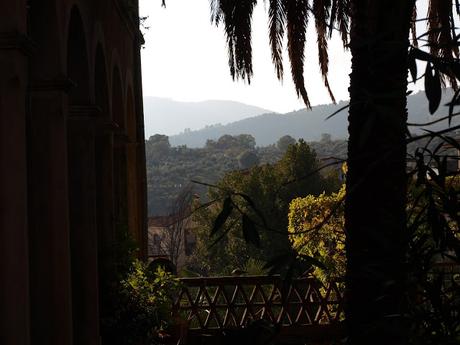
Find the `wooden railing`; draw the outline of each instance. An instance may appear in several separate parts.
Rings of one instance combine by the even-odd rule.
[[[292,326],[324,326],[338,324],[344,318],[343,307],[343,282],[333,282],[325,285],[317,280],[308,278],[295,280],[288,284],[284,282],[277,276],[247,276],[233,277],[189,278],[182,279],[183,287],[174,306],[175,315],[188,322],[189,330],[204,331],[245,328],[252,321],[263,319],[283,327]]]

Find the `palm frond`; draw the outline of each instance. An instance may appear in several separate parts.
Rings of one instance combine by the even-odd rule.
[[[258,1],[254,0],[241,0],[237,1],[229,0],[212,0],[211,5],[212,14],[211,18],[216,25],[218,25],[223,22],[227,40],[230,72],[233,79],[241,79],[246,80],[250,83],[251,77],[253,73],[252,62],[251,27],[253,10]]]
[[[329,58],[328,53],[327,29],[327,25],[329,18],[329,10],[331,6],[331,0],[314,0],[313,5],[313,12],[315,19],[315,23],[317,34],[318,56],[319,64],[321,72],[324,82],[325,86],[328,91],[332,101],[335,103],[335,99],[329,84],[328,79]]]
[[[412,45],[417,48],[418,46],[417,32],[416,28],[417,20],[417,8],[416,3],[414,3],[411,21],[411,29],[412,41]]]
[[[442,0],[431,0],[429,4],[428,13],[428,41],[431,54],[442,59],[451,59],[459,56],[458,44],[455,41],[455,29],[453,5],[452,1]],[[442,81],[445,86],[447,79],[456,90],[457,86],[456,78],[453,73],[448,73],[446,78],[444,75]]]
[[[220,1],[218,0],[210,0],[210,8],[211,18],[211,22],[217,25],[217,27],[220,23],[222,12],[220,6]]]
[[[311,108],[311,106],[304,82],[304,54],[306,39],[306,31],[308,23],[308,0],[283,0],[286,8],[286,12],[288,47],[288,51],[291,67],[291,72],[297,95],[302,98],[307,108]]]
[[[429,4],[428,13],[428,40],[430,44],[430,51],[432,55],[444,58],[449,58],[454,55],[458,56],[458,47],[454,43],[455,32],[453,31],[455,27],[454,23],[452,2],[444,0],[431,0]]]
[[[328,79],[329,58],[328,53],[328,40],[332,35],[332,30],[337,28],[341,36],[344,46],[348,45],[351,0],[265,0],[269,5],[269,35],[272,59],[278,79],[282,80],[284,72],[283,61],[283,46],[285,34],[287,37],[287,47],[293,81],[298,96],[302,98],[307,107],[311,107],[305,84],[304,73],[306,34],[310,12],[314,15],[317,34],[318,56],[321,73],[326,87],[332,100],[335,102],[334,96],[331,90]],[[251,34],[252,15],[258,0],[210,0],[211,20],[216,25],[223,25],[227,41],[229,66],[233,79],[246,79],[249,83],[253,74],[252,61]],[[308,7],[312,1],[312,8]]]
[[[285,32],[286,20],[286,11],[284,1],[280,0],[269,0],[269,36],[273,63],[275,66],[276,73],[279,80],[282,80],[283,76],[283,59],[282,55],[283,41]]]
[[[349,36],[349,32],[350,10],[350,6],[351,8],[350,0],[334,0],[334,3],[337,3],[336,8],[337,6],[337,13],[335,16],[334,22],[337,23],[338,29],[341,35],[342,41],[344,46],[348,46]]]

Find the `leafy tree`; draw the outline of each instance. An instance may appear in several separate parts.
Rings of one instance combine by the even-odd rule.
[[[285,135],[278,140],[276,144],[278,149],[283,152],[285,152],[288,148],[290,145],[294,145],[296,142],[296,140],[292,137],[289,135]]]
[[[213,200],[220,200],[219,204],[203,209],[198,215],[196,220],[200,223],[197,243],[197,250],[191,263],[192,269],[200,266],[208,268],[207,274],[230,273],[234,268],[243,269],[249,258],[266,262],[270,260],[273,256],[282,254],[291,249],[287,231],[289,203],[294,198],[311,194],[318,195],[324,191],[331,192],[329,181],[320,175],[315,154],[302,139],[298,144],[290,146],[281,160],[273,165],[268,164],[254,167],[246,171],[236,171],[226,174],[216,187],[209,190],[209,198]],[[234,211],[228,213],[222,227],[215,235],[215,239],[219,238],[221,234],[228,234],[209,249],[209,235],[214,227],[216,217],[229,208]],[[259,234],[253,238],[249,229],[245,228],[245,219],[240,216],[242,212],[252,219],[258,219],[257,228]],[[229,200],[229,193],[235,193]],[[252,202],[254,207],[248,204],[248,200]],[[250,243],[245,242],[249,237]]]
[[[259,164],[260,160],[257,154],[257,153],[252,150],[247,150],[243,152],[237,157],[239,166],[242,169],[247,169],[255,166]]]
[[[170,151],[171,147],[168,136],[160,134],[156,134],[149,137],[149,139],[146,143],[147,152],[151,154],[149,158],[153,160],[153,161],[157,161],[168,154]]]
[[[244,148],[252,150],[254,149],[256,145],[256,141],[254,137],[252,135],[248,134],[241,134],[235,137],[238,143],[238,147],[239,146],[242,148]]]
[[[237,138],[231,135],[223,135],[218,139],[216,147],[220,149],[224,149],[225,150],[234,147],[238,146],[238,142]]]

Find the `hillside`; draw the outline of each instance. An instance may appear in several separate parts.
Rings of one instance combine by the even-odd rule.
[[[207,146],[202,148],[171,147],[167,136],[157,135],[146,141],[147,174],[148,192],[148,211],[150,216],[157,215],[167,215],[170,211],[169,207],[182,190],[190,184],[192,179],[208,183],[216,183],[229,171],[247,168],[242,155],[252,155],[254,159],[249,164],[262,164],[273,163],[281,159],[285,149],[281,149],[276,145],[261,147],[256,147],[253,138],[248,136],[241,136],[237,137],[223,136],[216,142],[209,142]],[[334,140],[325,135],[321,141],[309,143],[310,147],[317,153],[318,157],[327,157],[331,156],[345,158],[347,145],[346,140]],[[195,192],[205,201],[208,188],[202,185],[196,184],[192,186]]]
[[[203,128],[208,125],[217,123],[226,124],[269,112],[268,110],[254,106],[232,101],[217,100],[198,102],[181,102],[165,98],[151,97],[144,97],[145,136],[148,138],[152,135],[158,133],[169,135],[177,134],[187,130],[195,130]]]
[[[287,134],[297,139],[302,137],[307,141],[316,141],[320,139],[322,133],[330,133],[334,138],[343,139],[347,138],[347,110],[343,111],[326,121],[328,116],[347,104],[346,102],[341,102],[335,105],[331,104],[316,106],[310,111],[305,109],[285,114],[269,113],[233,122],[226,125],[217,125],[169,137],[172,146],[186,145],[190,147],[203,147],[207,139],[216,139],[225,134],[236,135],[244,133],[252,135],[256,139],[257,145],[262,146],[273,144],[282,136]],[[447,114],[446,107],[441,107],[433,117],[428,114],[428,105],[424,91],[408,96],[409,123],[423,123]],[[449,89],[444,92],[442,104],[448,103],[453,91]],[[446,126],[444,122],[430,128],[437,129]],[[454,123],[460,123],[456,119]]]

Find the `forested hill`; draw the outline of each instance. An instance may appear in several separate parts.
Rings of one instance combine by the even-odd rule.
[[[225,173],[238,169],[245,169],[257,164],[275,163],[282,157],[289,144],[296,143],[294,138],[286,136],[278,140],[277,144],[263,147],[256,147],[256,142],[252,136],[243,134],[236,136],[225,135],[215,141],[208,141],[207,145],[202,148],[172,147],[169,142],[168,137],[163,135],[157,135],[150,137],[146,144],[148,195],[148,207],[149,215],[167,215],[170,211],[170,205],[183,189],[189,185],[191,180],[196,180],[208,183],[215,183],[221,179]],[[319,157],[345,157],[347,145],[346,140],[334,140],[324,134],[322,140],[309,143],[310,147],[315,150]],[[202,185],[193,184],[194,191],[205,201],[208,188]]]
[[[298,139],[303,138],[307,141],[316,141],[320,139],[322,133],[330,133],[334,138],[347,139],[347,111],[343,111],[326,121],[327,117],[346,105],[347,101],[334,104],[316,106],[310,111],[305,109],[285,114],[269,113],[241,120],[225,125],[209,126],[200,130],[192,131],[178,135],[171,136],[170,141],[172,146],[186,145],[190,147],[203,147],[208,139],[216,139],[225,134],[236,135],[244,133],[252,135],[259,146],[266,146],[275,143],[277,139],[286,134]],[[419,92],[408,97],[409,123],[424,123],[447,114],[447,108],[442,106],[434,116],[429,115],[426,97],[424,92]],[[453,91],[449,89],[443,93],[442,105],[449,102]],[[446,124],[441,123],[430,129],[438,129]]]
[[[225,124],[269,112],[269,110],[238,102],[221,100],[213,100],[198,102],[182,102],[164,98],[152,97],[144,97],[144,110],[145,132],[146,138],[156,133],[168,135],[177,134],[184,131],[195,130],[203,128],[207,125],[219,123]]]

